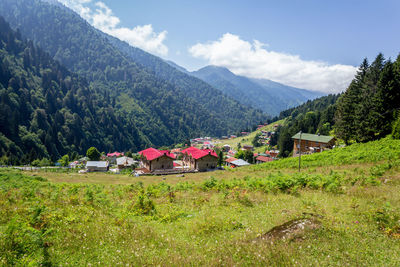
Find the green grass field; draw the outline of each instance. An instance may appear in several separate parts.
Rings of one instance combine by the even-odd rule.
[[[170,176],[131,177],[126,175],[95,173],[84,174],[44,172],[22,172],[14,170],[0,170],[0,265],[56,265],[127,266],[150,265],[172,266],[191,265],[224,266],[242,265],[283,266],[400,266],[400,141],[386,138],[379,141],[354,145],[303,157],[303,167],[301,173],[297,171],[297,157],[264,164],[223,171],[189,174],[184,177]],[[318,229],[305,231],[294,238],[269,240],[258,238],[274,227],[296,218],[304,218],[316,213],[320,225]]]

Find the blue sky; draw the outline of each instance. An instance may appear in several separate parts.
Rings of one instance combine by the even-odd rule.
[[[145,1],[89,0],[58,0],[77,12],[94,26],[131,44],[163,58],[171,60],[192,71],[209,64],[223,66],[240,75],[258,78],[266,78],[297,87],[328,92],[337,92],[345,89],[363,58],[368,57],[371,61],[380,51],[388,58],[395,59],[400,51],[400,0],[362,1],[244,1],[228,0],[210,1],[161,1],[149,0]]]

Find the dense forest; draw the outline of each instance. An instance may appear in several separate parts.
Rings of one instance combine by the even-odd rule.
[[[344,140],[347,144],[353,141],[358,142],[366,142],[384,137],[392,131],[393,122],[400,109],[400,54],[395,62],[385,59],[383,55],[379,54],[370,66],[366,58],[360,66],[357,74],[344,94],[339,99],[337,103],[337,108],[335,116],[335,131],[338,137]]]
[[[106,36],[91,26],[78,15],[69,9],[60,5],[54,5],[36,0],[5,0],[0,2],[0,11],[14,29],[20,29],[22,35],[31,40],[72,71],[83,77],[88,81],[89,87],[99,89],[122,116],[132,119],[139,130],[149,139],[151,143],[157,146],[181,142],[189,137],[203,135],[220,136],[244,127],[263,121],[267,116],[259,110],[244,106],[232,99],[224,95],[218,90],[195,78],[178,71],[160,59],[143,52],[142,55],[149,61],[154,61],[154,69],[136,61],[129,55],[112,44]],[[178,73],[185,76],[181,78],[177,77]],[[157,72],[158,67],[162,70]]]
[[[298,107],[281,112],[279,119],[287,118],[287,124],[278,130],[278,138],[277,143],[280,151],[280,155],[284,157],[289,156],[293,148],[293,141],[290,137],[301,130],[308,133],[333,134],[338,138],[348,144],[352,142],[366,142],[379,139],[393,132],[393,136],[398,136],[400,132],[392,129],[400,128],[400,55],[394,62],[385,59],[380,53],[370,65],[367,59],[364,59],[355,77],[345,92],[339,95],[329,95],[306,103]]]
[[[50,158],[54,160],[67,153],[84,152],[89,146],[94,145],[105,151],[115,148],[121,149],[127,146],[134,149],[148,142],[139,133],[132,122],[126,120],[115,112],[107,100],[99,91],[89,88],[85,80],[70,72],[41,49],[37,48],[32,42],[23,40],[20,33],[12,31],[7,22],[0,16],[0,155],[3,163],[13,164],[20,163],[27,163],[37,158]]]
[[[54,160],[65,153],[84,153],[88,147],[95,146],[105,152],[113,150],[135,151],[152,145],[156,146],[169,145],[200,135],[220,136],[257,123],[269,118],[260,111],[242,105],[198,79],[190,76],[183,85],[179,86],[177,80],[167,80],[168,73],[164,73],[164,77],[157,75],[154,70],[135,61],[128,55],[111,44],[107,37],[92,27],[72,11],[60,5],[54,5],[40,1],[21,0],[13,1],[5,0],[0,2],[0,12],[16,32],[11,31],[6,22],[2,22],[2,65],[1,74],[2,106],[0,123],[1,135],[1,154],[13,163],[26,163],[35,158],[50,157]],[[171,66],[171,77],[178,72]],[[150,59],[162,60],[151,55]]]

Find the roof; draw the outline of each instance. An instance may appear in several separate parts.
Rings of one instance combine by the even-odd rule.
[[[325,143],[329,143],[335,137],[329,136],[319,135],[306,133],[302,133],[301,135],[301,139],[304,140],[312,141],[316,142]],[[300,139],[300,132],[291,137],[293,138],[291,139]]]
[[[238,159],[236,160],[231,162],[231,164],[232,164],[239,167],[242,166],[250,165],[248,162],[242,159]]]
[[[105,168],[108,167],[108,162],[106,161],[87,161],[86,166],[87,167],[101,167]]]
[[[225,160],[225,161],[229,163],[233,162],[231,161],[235,161],[238,159],[236,158],[232,157]]]
[[[149,161],[151,161],[160,157],[164,156],[164,155],[172,159],[175,159],[175,156],[168,151],[166,150],[161,151],[154,148],[149,148],[138,152],[138,153],[143,156]]]
[[[120,157],[116,159],[117,165],[126,165],[124,164],[130,165],[134,164],[135,160],[134,162],[133,158],[128,157],[124,156],[125,157]]]
[[[107,157],[115,157],[113,156],[117,157],[122,156],[125,154],[122,152],[112,152],[114,153],[109,153],[108,152]]]
[[[258,161],[267,162],[272,161],[274,160],[270,157],[263,156],[259,156],[255,159]]]
[[[215,157],[218,158],[218,156],[215,151],[214,151],[211,149],[199,149],[195,147],[190,147],[182,151],[183,154],[187,154],[192,156],[195,159],[199,159],[205,156],[210,155]]]

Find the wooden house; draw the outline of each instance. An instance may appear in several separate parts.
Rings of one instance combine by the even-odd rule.
[[[200,171],[205,171],[209,169],[214,169],[217,167],[218,161],[218,155],[213,150],[209,149],[199,149],[194,147],[190,147],[182,151],[183,155],[183,161],[184,167],[189,167],[187,168],[192,169]]]
[[[175,158],[174,154],[173,154],[166,150],[158,150],[154,148],[149,148],[139,152],[141,156],[141,163],[140,161],[141,168],[145,168],[151,172],[157,170],[162,170],[173,169],[173,162]]]
[[[298,156],[300,151],[305,154],[315,153],[316,152],[320,152],[324,150],[332,148],[335,143],[335,138],[331,136],[326,136],[317,134],[301,133],[301,135],[300,132],[295,135],[291,138],[295,140],[294,141],[293,156]]]

